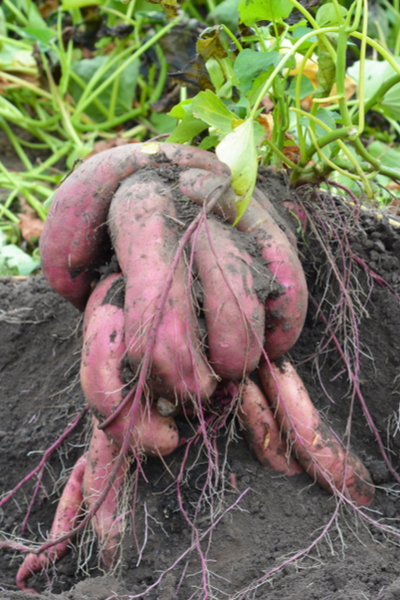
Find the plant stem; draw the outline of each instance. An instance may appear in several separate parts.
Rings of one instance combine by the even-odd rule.
[[[15,2],[11,2],[10,0],[4,0],[4,3],[10,11],[14,13],[14,14],[20,22],[24,27],[29,27],[29,21],[23,14],[15,5]]]
[[[363,133],[365,125],[365,117],[364,94],[365,65],[366,47],[366,43],[368,23],[368,0],[364,0],[364,7],[363,22],[362,33],[363,37],[361,41],[360,54],[360,68],[359,73],[358,94],[359,98],[358,127],[358,134],[360,135]]]
[[[1,72],[1,77],[6,80],[16,84],[20,87],[28,89],[33,92],[37,95],[52,101],[52,94],[27,81],[4,71]]]
[[[297,168],[297,165],[293,162],[287,157],[284,154],[270,139],[266,138],[267,139],[263,140],[263,144],[265,144],[276,154],[277,154],[281,161],[287,165],[290,168],[294,170]]]
[[[243,50],[243,48],[239,41],[236,37],[226,25],[222,24],[222,28],[229,37],[234,43],[239,51],[239,52]],[[256,32],[258,30],[257,26],[255,25]],[[264,45],[265,47],[265,42]]]
[[[99,79],[97,72],[88,85],[77,106],[75,114],[72,120],[75,123],[83,111],[93,100],[97,96],[105,90],[114,80],[117,77],[135,60],[141,56],[183,18],[183,14],[180,15],[170,23],[164,27],[149,40],[145,43],[137,50],[118,68],[114,72],[108,79],[98,86],[95,92],[93,92],[89,95],[91,89],[95,84],[91,82]],[[112,60],[106,68],[109,69],[111,66]]]
[[[250,117],[254,120],[256,113],[261,102],[271,86],[276,76],[285,65],[291,56],[295,54],[298,48],[308,39],[312,37],[321,33],[337,32],[339,27],[325,27],[308,33],[301,38],[293,45],[291,49],[288,53],[284,55],[279,63],[275,68],[264,85],[259,93],[254,105],[251,111]],[[296,0],[290,0],[292,3]]]
[[[78,122],[75,127],[79,131],[87,132],[94,131],[101,131],[107,129],[111,129],[126,121],[131,119],[147,111],[147,107],[139,107],[135,108],[121,116],[115,118],[111,121],[107,121],[102,123],[86,124],[80,123]]]

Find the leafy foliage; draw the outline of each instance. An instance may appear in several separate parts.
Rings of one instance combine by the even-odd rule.
[[[49,199],[64,172],[97,148],[99,142],[111,145],[128,140],[144,140],[161,133],[174,142],[196,144],[215,151],[232,168],[232,181],[238,197],[238,211],[244,211],[260,163],[290,170],[291,185],[323,182],[325,178],[337,179],[356,192],[387,201],[390,197],[381,187],[399,179],[396,143],[400,135],[400,15],[398,3],[371,4],[363,0],[325,0],[307,8],[296,0],[205,0],[187,0],[180,9],[174,0],[161,0],[148,5],[144,0],[53,0],[50,10],[32,0],[3,0],[0,9],[0,125],[22,163],[23,171],[11,173],[0,162],[0,187],[9,191],[0,203],[0,227],[8,242],[19,221],[20,204],[26,202],[45,221]],[[41,163],[35,163],[32,152],[48,153]]]

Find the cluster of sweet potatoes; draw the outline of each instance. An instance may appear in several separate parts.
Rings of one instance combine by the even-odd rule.
[[[232,402],[238,402],[239,425],[261,463],[290,475],[305,470],[325,488],[361,505],[369,504],[374,494],[369,474],[356,456],[346,451],[318,414],[293,367],[283,357],[300,336],[307,310],[307,289],[292,230],[282,227],[279,215],[264,193],[256,189],[245,214],[235,226],[237,197],[230,186],[230,170],[212,154],[196,148],[172,144],[151,143],[122,146],[97,155],[81,165],[61,184],[52,203],[41,242],[42,269],[49,284],[84,313],[81,383],[93,415],[93,434],[87,454],[78,461],[62,496],[50,536],[53,541],[64,539],[40,554],[29,554],[18,572],[17,583],[24,590],[29,576],[63,555],[68,547],[68,533],[72,531],[84,506],[88,510],[99,539],[103,561],[110,566],[115,560],[122,522],[115,519],[118,497],[128,465],[125,454],[165,456],[179,445],[179,435],[173,416],[180,411],[188,418],[201,417],[216,389],[231,381],[239,391]],[[118,263],[116,271],[99,277],[104,265],[109,264],[114,253]],[[193,221],[181,216],[195,206]],[[175,180],[164,174],[172,168]],[[266,283],[260,292],[259,278]],[[161,411],[163,402],[170,408]]]

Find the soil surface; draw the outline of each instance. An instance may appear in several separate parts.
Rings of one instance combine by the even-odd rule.
[[[385,533],[381,527],[400,529],[400,487],[386,466],[374,434],[366,420],[359,398],[355,395],[351,423],[351,448],[363,459],[377,487],[375,499],[365,516],[338,502],[304,473],[288,478],[259,465],[239,433],[228,445],[226,435],[218,439],[219,461],[225,476],[216,487],[212,506],[208,497],[202,502],[197,523],[208,571],[207,581],[202,580],[200,554],[192,543],[192,528],[179,510],[175,482],[186,447],[165,458],[168,469],[157,459],[148,459],[142,468],[148,480],[138,479],[134,534],[131,515],[132,499],[125,507],[127,521],[121,561],[113,575],[104,574],[98,559],[96,544],[89,529],[76,543],[70,554],[48,573],[33,577],[29,584],[47,599],[97,600],[124,595],[152,600],[203,598],[206,585],[211,598],[263,598],[267,600],[394,600],[400,598],[400,534]],[[399,467],[400,427],[400,298],[400,230],[390,227],[386,220],[362,210],[359,216],[344,203],[310,197],[306,204],[314,222],[300,249],[312,297],[328,319],[343,298],[351,297],[356,311],[337,322],[336,334],[351,357],[358,346],[359,388],[395,469]],[[82,315],[50,289],[41,275],[22,281],[7,279],[0,281],[0,492],[5,493],[31,472],[85,404],[79,381]],[[290,354],[315,404],[339,436],[346,435],[352,403],[352,388],[347,370],[325,327],[311,299],[304,332]],[[29,507],[38,480],[34,476],[0,511],[2,539],[13,537],[39,543],[50,529],[60,492],[75,461],[83,454],[90,434],[90,419],[86,414],[63,444],[49,457],[34,503]],[[181,490],[183,505],[191,518],[208,468],[200,447],[195,446],[188,459],[189,468]],[[0,555],[0,600],[39,598],[16,590],[15,575],[23,557],[17,552],[1,550]],[[282,177],[264,173],[263,185],[272,198],[289,199]],[[323,231],[331,263],[318,242],[318,233]],[[342,272],[346,289],[354,290],[345,295],[334,274]],[[206,532],[210,526],[210,509],[216,519],[211,538]],[[24,533],[20,528],[29,513]],[[381,275],[388,285],[377,280]]]

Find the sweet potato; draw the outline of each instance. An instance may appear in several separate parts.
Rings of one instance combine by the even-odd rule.
[[[70,532],[76,525],[81,512],[83,499],[82,488],[82,483],[86,464],[87,456],[85,455],[78,460],[73,469],[59,501],[56,513],[50,533],[49,540],[54,540],[63,535]],[[47,551],[37,555],[32,553],[27,555],[18,571],[16,579],[17,586],[22,590],[29,593],[37,593],[33,590],[27,588],[27,582],[32,575],[41,571],[47,568],[65,556],[69,550],[69,540],[65,540],[48,549]]]
[[[265,350],[272,360],[277,358],[289,350],[297,340],[303,327],[307,309],[307,287],[302,267],[296,252],[285,234],[279,227],[271,216],[257,201],[252,198],[245,213],[237,225],[238,230],[254,235],[263,258],[267,261],[270,271],[276,279],[284,287],[284,292],[276,298],[269,297],[265,304],[266,313]],[[221,178],[211,173],[207,173],[198,169],[188,169],[180,174],[180,191],[199,204],[204,203],[204,198],[218,185],[222,183]],[[219,201],[220,212],[225,213],[231,222],[234,218],[231,207],[232,203],[232,189],[226,194],[227,202],[226,211],[223,205],[223,198]]]
[[[243,248],[239,248],[230,228],[212,216],[207,220],[208,234],[204,223],[200,228],[197,237],[193,242],[194,258],[203,292],[203,306],[208,334],[208,356],[212,367],[221,378],[227,380],[239,380],[257,367],[261,354],[261,347],[254,332],[262,344],[264,335],[264,307],[254,290],[252,268],[253,260]],[[215,253],[211,250],[210,239]]]
[[[88,304],[87,311],[91,318],[84,323],[84,342],[81,365],[81,384],[86,398],[96,418],[101,422],[109,418],[123,401],[124,384],[121,378],[121,368],[126,355],[126,347],[124,339],[124,314],[122,306],[118,305],[122,299],[118,295],[117,286],[122,284],[122,277],[113,275],[99,283]],[[178,445],[178,432],[172,417],[166,418],[159,416],[155,406],[148,409],[144,401],[136,409],[135,429],[131,433],[130,447],[133,453],[142,452],[154,456],[170,454]],[[128,415],[131,409],[131,403],[128,403],[105,429],[108,438],[120,446],[127,432],[128,422]],[[117,304],[111,304],[114,297]],[[99,302],[103,295],[103,302]]]
[[[124,482],[126,473],[129,467],[129,462],[125,459],[120,467],[112,487],[91,521],[97,536],[100,549],[101,558],[104,564],[109,567],[114,565],[118,552],[118,546],[121,539],[123,520],[116,520],[119,496]],[[105,433],[97,428],[98,423],[97,419],[93,418],[93,432],[89,448],[86,466],[83,481],[83,497],[89,511],[93,508],[96,501],[107,484],[108,478],[113,468],[115,460],[119,453],[119,447],[108,439]]]
[[[106,224],[110,202],[121,181],[130,176],[140,168],[148,165],[160,167],[175,164],[185,166],[195,166],[225,177],[230,177],[229,168],[217,160],[215,156],[202,150],[177,144],[160,143],[124,145],[98,154],[82,164],[63,182],[56,192],[51,205],[40,242],[42,270],[51,287],[80,310],[84,309],[94,281],[99,278],[95,270],[109,259],[111,249]]]
[[[289,241],[295,249],[297,247],[297,240],[296,236],[294,232],[282,216],[275,206],[270,200],[264,192],[256,187],[253,193],[253,197],[272,217],[276,223],[284,232]],[[287,209],[285,205],[286,201],[281,204]],[[295,204],[292,201],[291,206]]]
[[[176,215],[172,197],[156,174],[144,171],[124,180],[111,203],[109,215],[110,230],[117,257],[126,281],[125,308],[125,340],[131,364],[136,370],[140,367],[149,339],[153,334],[152,325],[164,285],[169,273],[179,240],[179,232],[175,223]],[[196,320],[191,300],[188,296],[188,272],[183,259],[179,261],[162,313],[161,322],[157,332],[152,357],[152,366],[148,378],[149,386],[164,398],[185,400],[198,394],[201,399],[207,399],[216,388],[216,379],[201,351]]]
[[[338,491],[348,495],[358,506],[368,506],[374,497],[374,488],[369,473],[358,457],[351,452],[347,453],[345,449],[324,422],[312,403],[306,390],[300,378],[291,364],[285,360],[279,365],[271,363],[272,371],[264,361],[259,368],[259,374],[267,399],[283,429],[289,437],[293,445],[293,449],[300,463],[310,476],[316,479],[322,487],[332,493]]]
[[[263,465],[284,473],[289,476],[300,474],[303,470],[299,463],[291,456],[288,447],[285,436],[282,432],[273,412],[268,403],[264,395],[256,383],[249,379],[245,379],[242,388],[241,404],[238,414],[240,419],[244,437],[248,442],[259,462]]]

